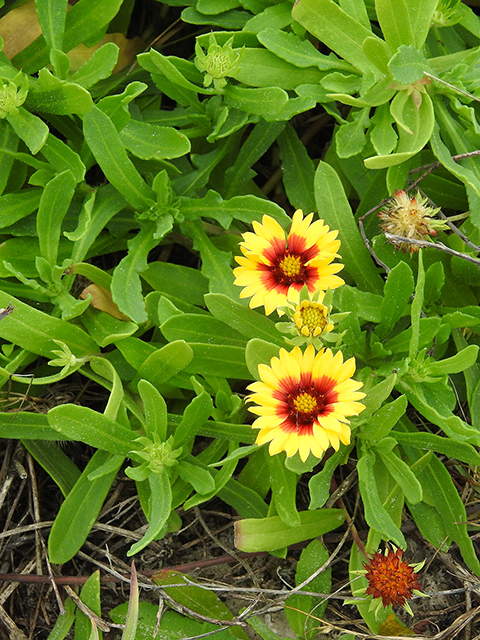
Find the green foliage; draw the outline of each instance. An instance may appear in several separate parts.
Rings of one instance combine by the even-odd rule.
[[[281,552],[286,546],[311,539],[344,525],[345,510],[325,508],[337,467],[355,456],[365,520],[370,528],[366,551],[373,554],[382,540],[406,548],[401,512],[405,506],[431,544],[455,542],[470,570],[480,576],[480,568],[467,527],[465,508],[445,464],[447,459],[475,467],[480,463],[479,279],[477,253],[480,237],[480,171],[475,153],[480,147],[479,107],[480,19],[468,6],[427,0],[306,0],[275,2],[264,0],[165,0],[162,9],[170,21],[169,7],[180,7],[182,21],[197,26],[189,58],[177,57],[170,42],[150,48],[116,70],[125,53],[119,45],[101,40],[115,28],[127,34],[134,4],[117,0],[80,0],[66,12],[67,1],[37,0],[35,5],[42,34],[12,58],[0,55],[0,393],[47,387],[76,372],[103,387],[108,400],[103,412],[74,404],[57,405],[46,415],[24,412],[0,414],[0,436],[20,439],[65,495],[48,539],[50,561],[60,564],[73,558],[87,538],[116,477],[129,478],[136,486],[148,528],[127,554],[134,555],[165,534],[179,507],[188,510],[217,496],[237,511],[236,544],[241,550]],[[289,343],[278,328],[282,308],[268,317],[242,300],[232,272],[243,234],[267,215],[287,230],[293,209],[316,213],[338,235],[345,285],[325,295],[338,325],[329,344],[356,362],[357,376],[363,383],[365,410],[352,420],[352,440],[324,459],[276,456],[257,446],[244,401],[247,386]],[[420,185],[461,232],[439,231],[437,250],[413,247],[409,257],[389,246],[370,212],[395,190],[406,189],[413,169],[429,164],[433,171]],[[290,624],[298,636],[309,637],[325,606],[319,598],[299,592],[288,599]],[[212,593],[191,585],[171,596],[204,615],[230,620],[231,614]],[[214,628],[169,610],[161,621],[165,637],[202,634]],[[67,614],[59,619],[51,637],[64,637],[75,621],[75,638],[94,637],[89,619],[67,601]],[[301,114],[326,121],[334,136],[325,155],[307,144],[317,129],[301,132]],[[297,585],[328,557],[316,539],[304,549],[297,568]],[[135,638],[136,618],[153,632],[155,612],[136,595],[124,638]],[[96,450],[82,472],[55,441],[80,441]],[[99,583],[93,575],[80,595],[86,604],[99,612]],[[78,66],[71,49],[82,43],[99,47]],[[357,609],[375,634],[381,624],[363,602]],[[309,585],[321,594],[330,591],[327,571]],[[308,472],[309,510],[296,504]],[[352,547],[351,574],[362,569],[362,555]],[[251,624],[265,639],[275,635],[255,618]],[[115,621],[126,619],[124,605],[111,612]],[[367,582],[361,577],[351,591],[360,595]],[[429,239],[424,228],[414,238]]]

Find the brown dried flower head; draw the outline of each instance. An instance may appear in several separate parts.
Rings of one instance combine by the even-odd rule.
[[[395,192],[393,198],[387,206],[378,214],[381,221],[380,225],[384,233],[400,236],[411,239],[431,241],[430,236],[437,236],[437,231],[448,228],[445,222],[434,217],[441,209],[428,206],[428,199],[417,192],[414,197],[410,197],[404,190]],[[395,248],[400,249],[404,252],[418,252],[418,246],[407,242],[394,242]]]
[[[367,571],[366,576],[369,583],[366,592],[367,595],[373,595],[374,598],[381,598],[383,606],[394,605],[405,606],[407,600],[411,600],[414,590],[418,590],[422,587],[418,581],[418,576],[413,567],[402,560],[403,551],[400,548],[395,551],[389,549],[383,554],[377,551],[368,564],[363,565]]]

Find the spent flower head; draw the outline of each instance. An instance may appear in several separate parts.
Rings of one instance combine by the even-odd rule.
[[[0,119],[4,119],[7,115],[14,115],[18,113],[18,109],[26,100],[28,93],[28,80],[21,71],[12,80],[3,78],[0,78]]]
[[[383,231],[390,234],[417,240],[431,240],[430,236],[436,236],[438,231],[447,229],[448,225],[442,220],[435,217],[441,208],[434,208],[428,205],[428,198],[424,197],[418,192],[412,197],[403,190],[395,192],[391,200],[378,215],[381,221],[380,225]],[[400,249],[404,252],[418,252],[418,246],[404,241],[394,242],[395,248]]]
[[[302,210],[297,210],[293,216],[291,228],[287,236],[278,222],[268,215],[263,216],[262,223],[253,222],[254,231],[243,234],[244,241],[239,244],[244,255],[234,259],[241,265],[234,270],[235,284],[244,288],[240,294],[240,298],[251,297],[250,308],[264,306],[267,315],[280,308],[280,314],[284,313],[281,308],[289,302],[298,303],[300,299],[300,292],[305,285],[310,293],[336,288],[345,283],[337,274],[344,266],[333,262],[338,256],[340,241],[336,239],[338,232],[329,230],[322,220],[312,222],[313,212],[304,218]]]
[[[241,56],[241,51],[234,51],[232,47],[233,41],[233,36],[222,46],[218,45],[215,38],[215,34],[211,33],[209,39],[209,44],[206,54],[197,40],[195,47],[196,56],[195,61],[196,68],[205,73],[204,80],[204,86],[207,87],[213,82],[215,89],[222,89],[227,83],[226,77],[232,75],[238,68]]]
[[[260,363],[258,370],[261,380],[249,385],[248,389],[253,392],[248,400],[256,404],[248,409],[259,416],[251,426],[259,431],[255,442],[260,445],[270,441],[269,454],[274,455],[284,450],[289,458],[298,451],[302,461],[306,460],[310,452],[319,459],[331,445],[338,451],[340,443],[350,444],[350,426],[347,417],[359,414],[366,407],[358,401],[366,395],[358,390],[363,384],[351,378],[355,370],[355,361],[352,357],[344,363],[341,351],[334,355],[330,349],[323,349],[317,353],[311,343],[304,352],[297,346],[290,352],[280,348],[279,356],[271,359],[270,366]]]
[[[408,613],[413,614],[407,600],[411,599],[413,595],[426,595],[419,591],[421,587],[417,573],[425,563],[410,565],[402,559],[403,551],[399,549],[386,549],[384,553],[376,552],[368,563],[364,564],[368,586],[366,590],[366,595],[372,595],[374,599],[372,603],[373,607],[378,610],[381,606],[397,605],[405,608]]]

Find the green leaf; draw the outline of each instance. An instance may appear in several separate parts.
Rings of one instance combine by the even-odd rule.
[[[245,519],[235,522],[235,547],[245,552],[273,551],[300,542],[317,537],[342,525],[345,517],[343,510],[337,509],[324,509],[320,510],[304,511],[299,512],[300,522],[298,526],[292,527],[286,526],[278,515],[261,519]]]
[[[122,456],[117,456],[117,468],[110,473],[92,481],[88,481],[88,476],[98,468],[103,465],[111,458],[111,454],[104,451],[97,451],[88,463],[79,479],[61,506],[51,530],[48,542],[49,557],[51,562],[58,564],[63,564],[72,558],[84,543],[96,519],[117,472],[123,461]]]
[[[365,131],[368,127],[370,123],[369,112],[370,114],[370,107],[366,107],[358,111],[352,111],[351,116],[352,120],[340,126],[336,133],[335,138],[337,154],[339,158],[348,158],[360,154],[364,147],[367,141]]]
[[[396,384],[397,388],[406,395],[409,401],[420,413],[425,418],[442,429],[446,435],[455,440],[462,442],[467,442],[480,447],[480,436],[478,430],[472,427],[465,422],[458,416],[453,414],[448,407],[443,406],[439,398],[435,398],[437,403],[432,404],[432,398],[426,399],[423,386],[410,380],[403,376]]]
[[[332,476],[335,470],[341,462],[347,456],[347,451],[351,450],[352,446],[346,451],[342,445],[339,450],[334,453],[325,461],[322,469],[310,478],[309,482],[310,502],[309,509],[319,509],[323,507],[327,500],[330,494]]]
[[[279,87],[249,88],[228,84],[224,89],[224,98],[227,105],[248,113],[260,116],[268,122],[273,122],[278,119],[289,98],[288,93]]]
[[[200,494],[208,494],[215,490],[215,483],[213,478],[209,471],[196,464],[189,463],[183,458],[176,467],[176,470],[181,479],[192,485],[195,491]]]
[[[296,66],[302,68],[316,66],[319,70],[323,71],[339,69],[344,69],[348,71],[353,71],[352,66],[332,55],[327,56],[319,52],[310,41],[301,39],[297,34],[275,29],[270,26],[257,33],[257,40],[270,51],[279,57]]]
[[[412,84],[423,77],[425,71],[427,66],[427,62],[421,52],[416,49],[413,45],[401,45],[388,63],[388,67],[395,81],[401,84]]]
[[[177,67],[172,60],[162,54],[153,48],[147,53],[143,53],[138,56],[138,61],[140,65],[149,71],[158,74],[159,72],[174,84],[190,92],[197,93],[210,93],[210,91],[197,86],[188,80]]]
[[[327,605],[327,598],[331,588],[331,568],[329,567],[309,583],[303,590],[325,594],[325,598],[303,595],[301,591],[287,598],[284,607],[287,619],[298,637],[312,638],[312,632],[318,625],[318,621],[322,619]],[[306,580],[329,559],[329,552],[317,538],[311,542],[302,552],[296,568],[295,581],[296,587]]]
[[[6,119],[12,127],[17,135],[27,146],[32,154],[37,154],[46,142],[49,130],[46,124],[39,118],[20,106],[16,114],[7,114]]]
[[[362,425],[359,437],[373,442],[378,441],[387,436],[398,421],[405,413],[408,403],[406,397],[402,395],[390,403],[388,403],[379,408],[368,421],[366,425]]]
[[[109,77],[112,73],[118,59],[119,53],[119,48],[114,42],[107,42],[98,49],[94,51],[90,58],[75,72],[71,78],[71,82],[75,83],[87,89],[88,89],[101,80]]]
[[[57,175],[48,182],[43,191],[40,202],[36,220],[36,225],[40,248],[40,255],[47,260],[50,265],[54,266],[57,261],[58,247],[62,223],[67,212],[73,197],[76,184],[76,180],[69,169]]]
[[[383,155],[369,157],[364,160],[365,166],[370,169],[379,169],[402,163],[422,150],[431,138],[435,123],[435,119],[432,101],[428,94],[421,94],[422,100],[418,110],[410,97],[406,100],[402,114],[402,123],[405,128],[400,125],[399,132],[399,140],[395,154]]]
[[[154,192],[147,185],[129,158],[112,121],[99,107],[94,108],[84,116],[84,129],[85,139],[102,170],[107,178],[135,209],[142,211],[146,210],[154,203],[155,197]]]
[[[392,126],[394,120],[390,112],[389,104],[382,104],[376,108],[375,113],[371,119],[371,124],[374,125],[370,130],[370,139],[378,155],[389,155],[396,147],[398,139],[397,133]]]
[[[273,202],[253,195],[237,196],[225,201],[220,194],[210,189],[204,198],[194,198],[180,197],[180,212],[187,220],[195,220],[201,217],[211,217],[217,220],[224,229],[228,229],[234,219],[250,224],[261,219],[263,215],[268,215],[276,219],[282,227],[287,228],[291,223],[291,219],[282,208]]]
[[[153,159],[157,160],[177,158],[187,154],[191,149],[190,140],[183,134],[172,127],[166,127],[135,120],[131,120],[122,130],[120,134],[120,139],[127,150],[137,157],[147,160]]]
[[[35,440],[58,441],[58,432],[48,426],[47,415],[28,412],[19,411],[13,414],[0,413],[0,438],[9,438],[29,440]],[[5,373],[5,383],[8,379],[10,373],[2,369],[2,374]]]
[[[290,203],[297,209],[301,209],[306,213],[315,211],[316,205],[313,193],[313,189],[315,172],[314,165],[308,154],[304,145],[299,138],[294,128],[288,123],[278,138],[283,177],[283,181]],[[316,51],[308,41],[303,41],[311,46]],[[282,34],[285,35],[294,35],[292,34]]]
[[[279,334],[273,321],[256,311],[249,308],[225,295],[218,293],[205,294],[205,302],[209,310],[215,318],[229,326],[234,330],[248,339],[257,338],[282,346],[286,345],[283,339]]]
[[[99,33],[109,23],[119,10],[122,0],[80,0],[67,12],[63,37],[63,51],[68,52],[76,46]],[[22,69],[26,73],[34,73],[43,67],[49,64],[49,50],[44,37],[40,36],[30,45],[14,57],[14,65]]]
[[[217,494],[219,498],[231,506],[244,518],[265,518],[268,514],[268,506],[261,498],[257,492],[250,488],[231,478]]]
[[[253,338],[247,344],[245,352],[245,358],[249,372],[254,379],[259,379],[258,370],[258,365],[262,363],[270,366],[271,360],[274,356],[278,358],[279,352],[279,347],[276,345],[261,339]]]
[[[190,609],[202,615],[218,620],[231,620],[233,615],[226,605],[222,602],[215,592],[211,590],[207,590],[191,583],[196,581],[190,576],[187,576],[177,571],[163,569],[155,574],[154,581],[157,585],[161,586],[165,591],[173,600]],[[187,622],[187,619],[182,616],[179,627],[180,635],[184,637],[183,626],[183,621]],[[199,630],[192,633],[196,634],[200,632]],[[182,586],[168,586],[170,585],[184,585]]]
[[[29,439],[21,441],[25,447],[35,459],[47,472],[59,487],[65,497],[70,492],[81,474],[78,468],[55,442],[44,442],[40,440]]]
[[[35,211],[38,207],[42,190],[38,188],[28,189],[28,188],[17,192],[13,192],[0,196],[0,229],[14,224]]]
[[[381,310],[382,320],[375,330],[379,337],[382,339],[389,335],[395,325],[398,321],[403,316],[406,306],[411,300],[414,288],[414,280],[412,271],[409,265],[405,262],[401,260],[388,274],[384,289],[384,297],[382,303]]]
[[[376,293],[382,293],[383,284],[371,257],[363,242],[344,191],[343,186],[335,170],[325,162],[320,162],[317,168],[315,176],[315,198],[319,214],[332,230],[338,229],[341,242],[340,254],[347,270],[361,288]]]
[[[47,640],[64,640],[67,636],[75,620],[75,615],[76,605],[71,598],[66,598],[64,605],[65,613],[58,616],[56,622],[49,635]]]
[[[159,244],[158,224],[154,221],[143,226],[137,235],[128,242],[128,254],[120,262],[114,271],[111,286],[113,300],[118,306],[120,310],[138,324],[148,321],[139,273],[147,269],[147,260],[149,252]],[[168,213],[160,220],[163,227],[161,235],[165,235],[173,227],[173,219]]]
[[[285,467],[285,461],[283,455],[267,456],[267,461],[270,472],[270,482],[272,490],[272,495],[276,510],[283,523],[291,527],[296,527],[301,525],[300,518],[296,505],[296,491],[298,478],[297,474],[290,471]]]
[[[66,403],[53,408],[48,415],[48,419],[50,426],[60,433],[89,445],[120,456],[128,456],[134,446],[133,441],[138,434],[122,426],[108,417],[89,408]]]
[[[281,122],[274,122],[270,123],[260,122],[254,128],[242,146],[233,164],[225,173],[226,195],[227,199],[239,193],[247,181],[257,174],[251,168],[266,152],[283,130],[285,124]]]
[[[189,403],[184,410],[182,419],[175,430],[174,437],[175,448],[179,447],[185,442],[194,437],[207,421],[213,413],[213,403],[209,394],[205,390]]]
[[[473,446],[464,442],[459,442],[449,438],[429,433],[424,432],[406,433],[402,431],[394,431],[390,434],[397,440],[400,445],[411,447],[422,450],[435,451],[450,458],[454,458],[464,462],[473,467],[480,465],[480,455]]]
[[[412,12],[408,11],[406,0],[396,0],[394,4],[389,0],[375,0],[375,7],[378,19],[385,39],[391,51],[394,52],[402,45],[415,45],[414,27],[411,20],[416,19],[416,15],[418,6],[413,8]]]
[[[146,380],[140,379],[137,386],[144,407],[146,434],[151,440],[154,434],[158,435],[160,441],[165,442],[167,435],[167,425],[168,423],[166,402],[158,391],[151,383]]]
[[[376,453],[382,460],[389,472],[398,484],[410,503],[416,504],[422,501],[423,495],[422,487],[416,476],[410,468],[396,453],[385,451],[379,448]]]
[[[207,315],[203,316],[196,314],[185,314],[172,316],[166,322],[162,323],[160,329],[168,341],[179,340],[184,340],[187,342],[194,342],[238,346],[240,347],[246,345],[246,339],[223,322]]]
[[[231,252],[219,251],[207,235],[200,221],[187,223],[182,225],[182,229],[185,234],[193,239],[194,243],[194,248],[200,252],[202,263],[202,272],[209,280],[209,292],[222,293],[234,299],[238,298],[238,289],[233,283],[233,275],[231,267]]]
[[[151,542],[157,538],[165,526],[171,511],[172,497],[171,487],[169,477],[165,467],[162,472],[155,474],[151,474],[148,479],[151,493],[150,502],[150,519],[149,526],[142,539],[132,545],[127,552],[127,556],[130,557],[143,549]]]
[[[183,300],[187,300],[193,305],[204,306],[204,294],[208,292],[208,280],[198,269],[194,269],[186,266],[157,261],[149,264],[147,269],[141,272],[141,277],[155,290],[163,293]]]
[[[425,373],[432,376],[441,376],[463,372],[475,364],[478,355],[479,347],[472,344],[460,351],[454,356],[430,363],[424,369]]]
[[[55,136],[50,133],[45,144],[42,148],[41,153],[56,170],[59,174],[69,169],[74,176],[76,183],[82,182],[84,180],[86,168],[79,155],[73,151],[70,147]]]
[[[39,73],[38,83],[32,84],[25,104],[29,109],[45,113],[61,115],[71,115],[73,114],[84,115],[92,109],[93,105],[92,99],[88,91],[79,85],[61,80],[52,75],[48,70],[42,69]]]
[[[144,358],[140,352],[137,353],[141,360],[137,373],[131,385],[135,387],[142,378],[148,381],[157,388],[186,367],[192,361],[193,355],[193,349],[183,341],[176,341],[166,345],[160,349],[154,351]]]
[[[36,0],[35,4],[39,23],[41,27],[43,35],[48,45],[52,49],[62,49],[63,39],[63,34],[65,26],[65,20],[67,12],[67,0]]]
[[[2,149],[2,153],[0,153],[0,195],[4,192],[13,165],[14,159],[13,155],[16,151],[19,143],[19,139],[12,126],[10,126],[7,120],[0,120],[0,148]],[[19,189],[24,185],[18,185],[15,189]]]
[[[100,588],[100,571],[96,570],[87,580],[80,591],[80,599],[92,612],[99,616],[101,615]],[[81,609],[77,607],[75,618],[75,640],[93,640],[93,638],[98,638],[98,632],[93,626],[91,618],[84,613]]]
[[[0,290],[0,307],[6,308],[10,302],[14,307],[14,312],[0,322],[0,337],[20,346],[28,351],[50,358],[56,357],[54,351],[58,349],[58,345],[53,342],[53,338],[66,344],[75,356],[79,357],[98,353],[98,347],[85,331],[74,325],[37,310]]]
[[[244,347],[240,347],[225,345],[211,345],[203,343],[189,343],[194,355],[190,364],[186,365],[185,371],[191,374],[199,374],[205,376],[215,376],[233,379],[247,380],[251,379],[250,374],[245,362],[245,351]]]
[[[381,501],[374,472],[374,467],[368,455],[363,455],[359,460],[357,464],[360,491],[364,505],[365,513],[365,518],[369,526],[383,535],[388,540],[392,540],[398,547],[406,548],[406,542],[402,532],[394,522]]]
[[[371,30],[367,28],[346,13],[332,0],[300,0],[293,6],[292,16],[297,21],[319,40],[336,53],[362,72],[370,68],[370,63],[363,51],[362,44],[367,37],[374,37]]]
[[[419,478],[423,485],[427,488],[442,519],[443,524],[449,537],[458,544],[464,560],[468,566],[476,575],[480,575],[480,564],[471,539],[468,534],[467,525],[467,517],[465,508],[446,466],[434,456],[427,467],[419,473]]]

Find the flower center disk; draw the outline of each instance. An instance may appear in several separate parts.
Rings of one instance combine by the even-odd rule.
[[[278,282],[284,285],[289,285],[293,283],[300,283],[305,281],[305,268],[300,257],[300,256],[292,254],[287,250],[279,261],[277,266],[273,270]]]

